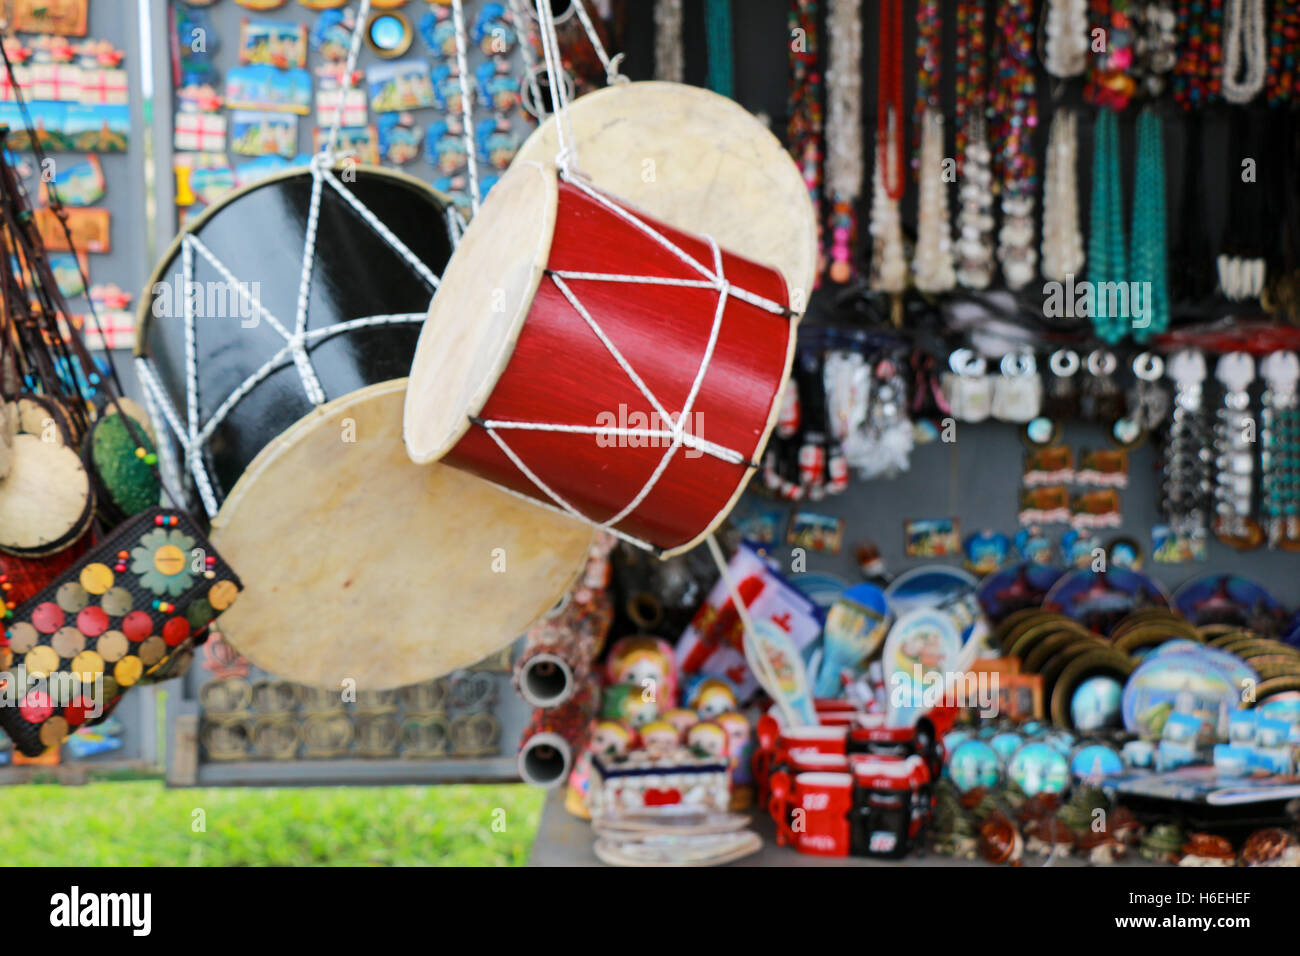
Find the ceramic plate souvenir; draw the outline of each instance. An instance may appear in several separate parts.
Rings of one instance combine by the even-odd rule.
[[[1001,653],[1005,656],[1020,635],[1030,628],[1046,620],[1063,619],[1062,616],[1049,614],[1040,610],[1017,612],[1014,621],[999,627],[995,632]]]
[[[954,670],[961,655],[962,639],[951,616],[939,610],[923,608],[902,615],[890,629],[881,655],[891,725],[897,726],[910,724],[942,699],[945,677]]]
[[[1171,628],[1167,623],[1152,623],[1130,628],[1121,635],[1112,637],[1111,643],[1116,649],[1132,655],[1145,656],[1153,651],[1170,643],[1178,643],[1181,647],[1184,643],[1198,646],[1202,643],[1194,631],[1190,634],[1180,629]]]
[[[1004,644],[1007,635],[1011,630],[1042,613],[1036,608],[1024,608],[1013,612],[997,621],[991,633],[991,638],[995,647],[1001,648]]]
[[[639,835],[652,836],[691,836],[733,833],[743,829],[751,823],[748,815],[712,811],[680,804],[672,807],[666,806],[655,812],[630,813],[604,816],[593,819],[592,827],[597,836],[624,839]]]
[[[742,832],[680,837],[676,836],[653,837],[642,840],[618,840],[600,837],[594,845],[595,855],[605,863],[622,866],[712,866],[735,861],[758,851],[762,846],[762,839],[752,831],[746,830]]]
[[[1255,711],[1262,716],[1284,720],[1292,724],[1300,723],[1300,677],[1282,677],[1262,682],[1256,690],[1257,701]]]
[[[1008,778],[1018,786],[1022,792],[1031,797],[1041,793],[1060,794],[1068,787],[1070,780],[1069,764],[1065,755],[1046,742],[1031,742],[1020,748],[1013,756],[1007,767]]]
[[[1055,634],[1063,632],[1071,632],[1083,637],[1090,634],[1085,628],[1066,618],[1057,617],[1028,629],[1017,638],[1008,651],[1008,655],[1020,658],[1023,662],[1040,643]]]
[[[968,740],[953,750],[947,769],[948,774],[954,785],[962,792],[967,792],[978,787],[989,788],[996,786],[1000,779],[1002,761],[990,743],[979,740]]]
[[[1226,667],[1225,655],[1207,656],[1210,649],[1156,655],[1137,667],[1126,684],[1122,702],[1123,721],[1126,729],[1148,739],[1159,739],[1168,716],[1175,711],[1197,715],[1214,727],[1226,721],[1227,715],[1238,707],[1239,691],[1234,679],[1242,674],[1236,667]]]
[[[1146,609],[1147,613],[1137,612],[1128,616],[1113,628],[1109,636],[1114,642],[1133,631],[1151,628],[1160,628],[1166,633],[1200,641],[1200,633],[1190,622],[1164,609]]]
[[[1178,589],[1173,596],[1174,607],[1195,625],[1228,624],[1251,628],[1271,636],[1281,634],[1286,621],[1286,614],[1282,606],[1270,592],[1251,579],[1232,574],[1209,574],[1191,580]]]
[[[1076,749],[1070,759],[1070,768],[1073,778],[1081,782],[1095,784],[1110,775],[1122,772],[1124,768],[1124,763],[1119,753],[1111,746],[1099,743],[1086,743]]]
[[[849,582],[834,575],[817,573],[803,573],[789,576],[791,583],[806,597],[823,610],[828,610],[842,593],[850,587]]]
[[[1068,664],[1080,655],[1089,651],[1107,647],[1105,641],[1093,634],[1068,644],[1056,652],[1043,665],[1039,672],[1043,679],[1044,700],[1050,703],[1052,691],[1057,680]]]
[[[1255,640],[1262,639],[1262,636],[1252,631],[1235,628],[1230,631],[1206,640],[1208,646],[1225,649],[1244,640]]]
[[[1037,643],[1022,660],[1022,671],[1029,674],[1037,673],[1058,653],[1067,647],[1082,641],[1099,646],[1103,643],[1096,636],[1070,628],[1062,628]]]
[[[1159,584],[1140,572],[1117,568],[1113,568],[1105,572],[1086,570],[1073,571],[1063,576],[1051,590],[1044,601],[1044,610],[1061,612],[1092,630],[1106,634],[1127,615],[1138,609],[1151,606],[1168,607],[1168,597]]]
[[[892,614],[898,618],[916,609],[927,608],[942,610],[953,618],[964,640],[969,637],[980,614],[980,606],[977,598],[978,582],[974,576],[960,569],[942,565],[926,565],[906,572],[893,580],[885,590]]]
[[[1051,693],[1051,715],[1056,725],[1091,732],[1119,726],[1122,719],[1121,703],[1124,683],[1134,666],[1132,658],[1111,648],[1100,648],[1080,654],[1067,664],[1054,684]]]
[[[977,597],[986,615],[993,621],[1002,621],[1009,615],[1021,609],[1037,609],[1048,592],[1064,573],[1064,569],[1032,562],[1021,562],[996,571],[983,578],[978,587]]]

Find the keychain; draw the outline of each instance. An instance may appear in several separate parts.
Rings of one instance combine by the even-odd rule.
[[[1147,436],[1161,426],[1168,417],[1170,409],[1170,396],[1160,383],[1164,375],[1165,363],[1161,357],[1151,352],[1143,352],[1133,358],[1132,367],[1135,378],[1134,386],[1127,393],[1127,412],[1113,423],[1111,430],[1112,442],[1122,448],[1130,449],[1140,445]]]
[[[1077,382],[1077,374],[1081,367],[1081,362],[1078,354],[1072,350],[1062,349],[1055,352],[1050,356],[1048,364],[1052,374],[1045,390],[1042,413],[1046,417],[1058,423],[1079,417],[1080,411],[1079,389]]]
[[[1260,362],[1259,372],[1267,385],[1262,397],[1260,422],[1261,466],[1261,512],[1269,547],[1290,550],[1300,549],[1300,401],[1297,397],[1297,383],[1300,379],[1300,360],[1293,351],[1271,353]]]
[[[1204,356],[1197,351],[1183,350],[1170,357],[1167,369],[1175,384],[1172,419],[1169,430],[1163,486],[1164,498],[1162,506],[1172,533],[1180,539],[1179,554],[1200,552],[1207,532],[1207,506],[1213,492],[1210,429],[1203,415],[1203,384],[1207,374]]]
[[[1214,374],[1224,389],[1223,405],[1216,410],[1214,428],[1214,447],[1216,472],[1214,490],[1214,533],[1224,543],[1242,550],[1257,548],[1263,539],[1263,531],[1252,517],[1254,490],[1256,421],[1251,413],[1249,387],[1256,377],[1253,358],[1243,351],[1221,355]]]
[[[1001,421],[1022,424],[1029,422],[1038,416],[1042,403],[1042,382],[1037,370],[1037,363],[1032,351],[1005,354],[1000,365],[1002,375],[994,380],[991,407],[992,416]]]
[[[1095,350],[1089,354],[1086,362],[1089,375],[1084,381],[1081,389],[1080,412],[1085,420],[1110,424],[1123,415],[1123,394],[1113,377],[1118,365],[1115,354],[1108,350]]]
[[[958,349],[952,353],[949,359],[950,372],[943,375],[943,390],[955,418],[970,423],[984,421],[991,414],[992,394],[991,382],[986,375],[986,361],[981,357],[976,356],[968,349]]]

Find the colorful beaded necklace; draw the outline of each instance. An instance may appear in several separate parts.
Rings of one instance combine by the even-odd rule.
[[[1220,97],[1222,69],[1222,50],[1223,0],[1180,0],[1176,18],[1183,28],[1182,45],[1174,71],[1173,86],[1175,102],[1185,110],[1202,108],[1216,101]]]
[[[829,44],[827,72],[826,184],[833,203],[831,218],[832,238],[830,276],[836,283],[845,283],[853,276],[852,247],[857,232],[855,206],[861,191],[865,168],[861,114],[861,77],[862,41],[861,0],[828,0],[827,33]],[[903,178],[901,142],[900,138],[895,172],[900,191]],[[901,57],[901,36],[896,56]]]
[[[788,24],[790,36],[790,95],[788,107],[787,147],[800,168],[818,218],[819,248],[821,244],[821,210],[823,142],[822,78],[818,63],[818,0],[793,0],[788,13]],[[820,262],[817,270],[819,279],[824,267],[824,262]]]
[[[992,139],[997,145],[997,177],[1000,181],[1003,224],[999,234],[998,256],[1008,287],[1019,290],[1034,278],[1037,264],[1034,209],[1037,180],[1037,160],[1033,139],[1038,120],[1034,63],[1035,29],[1032,4],[1000,4],[997,9],[997,29],[999,41],[995,89],[991,113],[993,120]]]
[[[1269,28],[1269,59],[1266,92],[1266,98],[1269,105],[1278,105],[1290,102],[1297,92],[1297,69],[1300,64],[1300,4],[1284,2],[1275,2]]]
[[[917,15],[916,66],[916,90],[913,113],[913,142],[912,167],[914,174],[919,173],[920,153],[924,137],[925,115],[928,110],[937,110],[941,108],[942,56],[942,36],[943,30],[942,13],[938,0],[919,0]]]

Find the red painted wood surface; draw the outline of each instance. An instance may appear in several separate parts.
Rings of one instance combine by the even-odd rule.
[[[480,417],[489,420],[597,426],[613,418],[619,427],[657,427],[654,409],[548,275],[541,283],[512,356]],[[669,414],[680,415],[705,353],[718,301],[715,290],[566,278],[571,290]],[[728,296],[715,349],[685,430],[756,460],[767,421],[779,396],[793,324],[789,318]],[[635,498],[669,448],[669,440],[604,439],[592,435],[500,429],[498,433],[542,481],[591,520],[606,522]],[[549,270],[701,279],[699,271],[571,184],[561,182]],[[727,506],[747,469],[685,447],[679,448],[647,498],[615,527],[664,550],[684,545],[703,533]],[[475,426],[457,444],[444,461],[539,500],[551,501],[507,458],[482,428]],[[785,282],[778,272],[722,250],[723,274],[731,284],[787,307]],[[638,217],[705,266],[713,269],[713,252],[707,240],[676,230],[638,213]]]

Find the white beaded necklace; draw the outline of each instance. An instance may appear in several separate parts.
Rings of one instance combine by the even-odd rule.
[[[1225,13],[1225,58],[1222,79],[1223,98],[1232,103],[1241,104],[1249,102],[1263,90],[1267,77],[1267,49],[1265,31],[1264,0],[1229,0]],[[1244,75],[1238,81],[1243,53],[1246,61]]]
[[[869,284],[873,290],[901,294],[906,288],[908,271],[903,243],[899,202],[889,197],[884,178],[884,165],[893,151],[894,137],[900,135],[896,123],[891,121],[886,139],[876,143],[876,160],[873,173],[873,190],[869,229],[872,239],[872,257]]]
[[[1070,110],[1060,110],[1055,114],[1050,131],[1043,194],[1042,272],[1046,279],[1064,282],[1071,275],[1078,275],[1085,262],[1084,244],[1080,227],[1077,178],[1077,114]]]
[[[939,110],[931,108],[924,112],[919,170],[918,231],[912,266],[916,288],[924,292],[934,293],[952,290],[956,282],[952,246],[947,183],[944,178],[944,117]]]
[[[1048,73],[1059,78],[1067,78],[1082,75],[1086,69],[1089,50],[1088,13],[1087,0],[1049,0],[1045,20],[1046,41],[1044,45],[1043,64]]]

